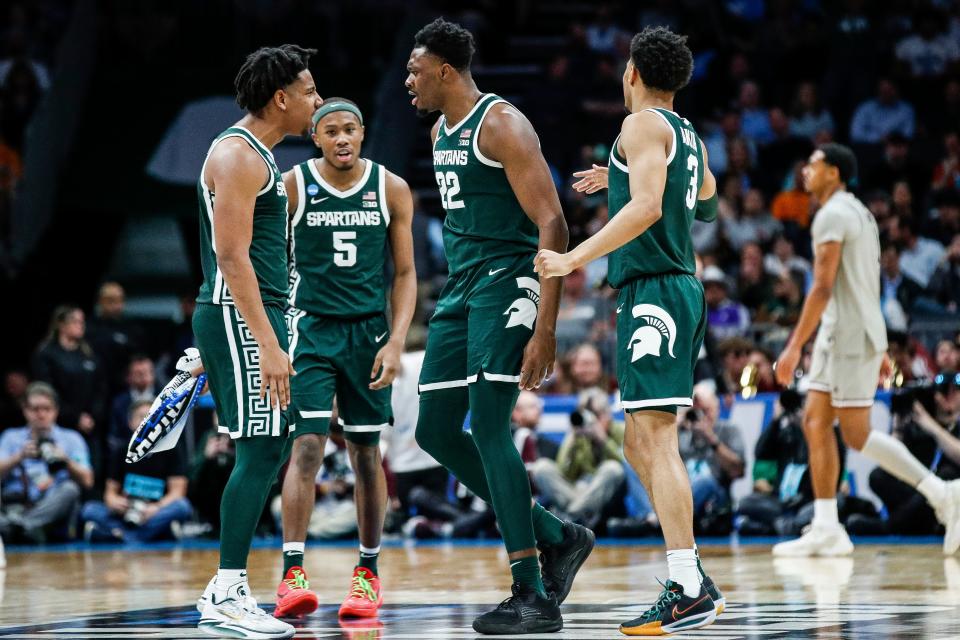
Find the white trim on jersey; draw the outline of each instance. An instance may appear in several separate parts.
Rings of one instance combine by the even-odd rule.
[[[237,428],[240,435],[243,435],[243,431],[245,422],[244,415],[244,403],[246,399],[244,392],[243,381],[241,377],[241,369],[240,358],[233,331],[234,323],[231,317],[231,311],[235,311],[239,317],[239,312],[224,304],[223,308],[224,328],[226,333],[228,345],[228,349],[230,353],[234,375],[235,392],[237,396]],[[237,437],[231,432],[231,437]]]
[[[462,125],[472,117],[477,110],[491,94],[483,94],[477,101],[475,104],[464,118],[451,128],[447,128],[445,116],[441,126],[442,130],[446,136],[449,136],[456,132]]]
[[[306,315],[306,311],[291,309],[292,313],[289,315],[290,319],[290,327],[291,339],[289,347],[289,355],[291,362],[294,360],[296,348],[299,342],[299,330],[298,325],[300,320]]]
[[[351,187],[345,191],[341,191],[332,186],[323,179],[316,167],[316,160],[311,160],[307,161],[308,166],[314,178],[319,184],[322,187],[332,195],[341,199],[349,197],[355,194],[363,188],[369,179],[374,163],[367,159],[361,158],[365,163],[364,171],[360,179]]]
[[[386,168],[382,165],[380,165],[378,171],[378,194],[381,212],[385,222],[385,226],[389,228],[390,222],[390,214],[387,202],[386,179]]]
[[[352,432],[356,433],[361,432],[380,432],[391,425],[388,423],[365,425],[356,425],[346,424],[343,419],[338,417],[338,422],[345,432]]]
[[[475,129],[472,133],[473,138],[472,145],[474,153],[478,160],[483,164],[492,167],[499,168],[503,168],[503,164],[488,158],[480,151],[479,144],[480,131],[486,116],[492,106],[500,103],[509,104],[506,100],[501,99],[497,99],[490,102],[485,108]]]
[[[418,390],[420,393],[427,391],[463,387],[468,386],[468,380],[465,379],[461,380],[446,381],[422,384],[418,384]]]
[[[660,117],[668,127],[672,134],[672,146],[667,158],[667,166],[671,163],[675,156],[678,142],[676,130],[663,113],[654,108],[648,108],[643,110],[654,113]],[[671,111],[674,115],[678,115]]]
[[[673,405],[682,406],[692,406],[693,402],[692,398],[676,397],[668,398],[651,399],[635,401],[622,401],[621,406],[625,409],[636,409],[648,407]]]
[[[295,229],[302,218],[305,210],[306,199],[305,180],[300,165],[294,166],[295,188],[297,190],[298,200],[297,208],[293,216],[290,226],[289,236],[288,240],[290,244],[289,266],[290,278],[290,291],[288,295],[288,304],[292,307],[296,307],[296,295],[301,281],[301,277],[296,267],[296,256],[295,252],[296,236]]]
[[[627,165],[623,163],[615,156],[615,152],[618,144],[620,135],[618,134],[611,149],[610,156],[610,161],[620,170],[626,173],[629,173],[629,169]]]

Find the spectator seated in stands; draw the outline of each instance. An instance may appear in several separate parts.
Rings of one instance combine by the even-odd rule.
[[[688,408],[679,407],[677,420],[680,455],[687,469],[693,498],[693,513],[695,528],[703,535],[724,535],[732,529],[732,514],[730,506],[730,484],[744,474],[744,444],[739,428],[733,424],[719,419],[719,400],[708,384],[701,383],[695,386],[693,406]],[[634,500],[640,514],[651,510],[648,491],[638,479],[628,472],[628,500]]]
[[[804,137],[811,140],[822,131],[833,133],[835,126],[834,120],[830,112],[820,104],[815,82],[806,81],[799,84],[794,105],[791,112],[790,123],[790,130],[793,135]]]
[[[952,187],[934,193],[933,198],[934,207],[931,211],[926,225],[923,231],[923,235],[936,241],[945,246],[949,246],[955,237],[960,235],[960,189]],[[960,157],[955,160],[960,165]],[[960,174],[960,166],[956,169]],[[960,182],[959,177],[956,182]]]
[[[812,504],[813,494],[808,465],[808,453],[802,425],[802,398],[795,390],[785,390],[780,397],[781,410],[761,433],[756,445],[753,469],[754,492],[740,500],[737,511],[740,533],[746,535],[779,535],[786,536],[798,534],[801,527],[809,522],[812,514],[798,514],[802,507]],[[845,451],[842,438],[837,437],[839,458],[844,461]]]
[[[142,401],[152,402],[159,393],[162,387],[157,384],[153,360],[142,354],[135,354],[131,358],[127,368],[126,380],[127,388],[119,394],[113,398],[111,407],[110,428],[108,439],[111,452],[121,449],[125,450],[130,438],[129,420],[130,410],[133,404]]]
[[[730,395],[740,393],[744,368],[749,364],[749,358],[755,347],[751,341],[741,337],[731,337],[718,342],[717,348],[721,365],[721,370],[716,385],[718,393]]]
[[[91,346],[102,364],[111,396],[118,393],[125,383],[124,379],[130,359],[142,346],[141,330],[138,324],[125,317],[125,291],[118,282],[106,282],[100,286],[94,317],[89,323],[88,338]]]
[[[802,308],[803,298],[802,290],[797,278],[785,269],[779,275],[775,276],[772,289],[772,298],[763,304],[758,311],[757,320],[765,322],[773,322],[783,326],[792,328],[798,319]]]
[[[908,276],[903,274],[900,267],[900,252],[898,246],[894,243],[887,243],[882,249],[880,261],[881,271],[881,307],[887,326],[896,330],[905,331],[916,300],[923,295],[924,291],[922,286]]]
[[[920,222],[912,217],[898,216],[893,239],[899,242],[901,248],[900,263],[900,268],[903,273],[926,289],[933,274],[937,269],[945,255],[944,247],[934,240],[920,236]]]
[[[571,429],[562,442],[556,461],[541,457],[529,468],[543,502],[564,513],[566,518],[593,528],[624,482],[624,469],[622,451],[624,432],[624,423],[613,420],[608,394],[598,387],[584,390],[579,396],[577,409],[570,415]]]
[[[611,383],[604,371],[602,358],[599,350],[593,344],[583,343],[573,349],[569,356],[569,381],[571,388],[568,392],[575,394],[587,389],[598,387],[607,391],[611,390]]]
[[[784,226],[784,232],[791,240],[798,241],[801,237],[805,237],[801,232],[809,227],[811,212],[811,198],[804,188],[802,176],[802,171],[805,164],[804,160],[793,163],[792,172],[781,189],[776,193],[771,203],[771,215]],[[791,250],[795,249],[791,243]]]
[[[581,268],[573,271],[564,278],[564,287],[557,319],[557,349],[562,352],[584,341],[597,342],[614,333],[610,320],[613,311],[610,300],[588,286],[586,270]]]
[[[937,373],[945,373],[949,372],[960,371],[960,346],[951,340],[945,339],[938,342],[935,352],[935,364]]]
[[[548,438],[538,437],[537,431],[543,412],[544,401],[533,392],[524,390],[520,392],[511,417],[511,427],[515,445],[521,455],[522,459],[528,466],[540,458],[556,459],[559,449],[558,445]]]
[[[28,385],[25,395],[24,410],[27,426],[7,429],[0,436],[0,489],[2,493],[0,512],[0,535],[8,540],[42,543],[49,537],[69,537],[68,522],[79,507],[81,491],[90,489],[94,482],[88,447],[78,432],[57,425],[59,398],[51,386],[41,381]]]
[[[907,138],[913,138],[915,130],[915,115],[913,106],[900,98],[897,86],[888,77],[878,81],[876,97],[865,101],[858,106],[853,115],[850,127],[850,138],[853,143],[864,144],[879,144],[890,134],[896,132]]]
[[[179,447],[158,453],[132,464],[125,463],[126,448],[110,453],[103,501],[89,501],[83,507],[80,518],[84,523],[84,538],[89,542],[120,542],[125,541],[146,542],[180,536],[182,523],[192,516],[192,507],[186,496],[188,483],[183,447]],[[128,415],[128,432],[134,431],[150,412],[151,400],[135,400],[130,407]]]
[[[765,256],[763,262],[765,270],[773,276],[780,276],[785,271],[797,279],[802,288],[806,289],[806,284],[812,276],[812,267],[809,261],[796,254],[794,244],[783,234],[777,234],[774,238],[772,244],[772,251]]]
[[[100,362],[85,339],[85,320],[83,310],[70,306],[60,306],[53,311],[48,335],[35,353],[32,364],[34,378],[49,383],[58,393],[61,405],[60,418],[63,425],[81,432],[89,444],[99,444],[99,437],[103,432],[99,424],[103,418],[106,400],[106,383]]]
[[[744,193],[742,209],[739,215],[725,217],[720,220],[723,230],[732,248],[739,252],[749,243],[757,243],[764,244],[770,241],[777,234],[781,232],[782,226],[779,221],[774,218],[766,208],[763,193],[757,188],[751,188]]]
[[[960,233],[952,240],[939,264],[931,277],[928,291],[933,300],[949,313],[954,314],[960,313]]]
[[[742,247],[740,255],[740,264],[738,272],[737,283],[738,299],[754,316],[763,308],[774,302],[774,279],[765,269],[763,265],[763,253],[759,245],[754,242],[749,242]]]
[[[960,381],[953,371],[937,375],[926,393],[904,392],[895,395],[892,401],[893,421],[893,435],[904,443],[913,455],[922,463],[932,469],[937,476],[945,480],[960,479],[960,441],[957,437],[960,418]],[[851,533],[865,535],[891,534],[908,535],[935,535],[943,531],[937,517],[925,498],[912,487],[878,467],[871,472],[869,480],[870,488],[887,508],[887,520],[856,515],[851,516],[846,524]],[[930,409],[914,398],[927,396],[925,402],[930,404]]]
[[[717,266],[711,265],[704,268],[702,278],[708,317],[708,330],[714,339],[719,341],[731,337],[744,335],[750,324],[750,316],[748,310],[741,304],[729,298],[729,286],[727,278],[723,271]]]

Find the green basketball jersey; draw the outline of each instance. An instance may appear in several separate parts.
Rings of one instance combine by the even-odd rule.
[[[384,312],[386,295],[384,273],[390,217],[386,195],[386,170],[378,164],[364,158],[364,173],[355,185],[345,191],[337,190],[322,178],[312,159],[294,167],[298,194],[298,206],[291,223],[290,306],[318,315],[344,318],[365,316]]]
[[[288,291],[287,274],[287,197],[281,174],[270,150],[245,128],[235,126],[227,129],[216,138],[208,151],[207,159],[219,142],[230,137],[241,137],[262,157],[269,171],[269,178],[266,185],[259,191],[255,201],[252,234],[249,255],[258,283],[263,304],[285,305]],[[197,301],[203,303],[233,305],[233,300],[216,260],[216,249],[213,226],[214,220],[215,193],[206,186],[204,179],[205,160],[197,186],[200,205],[200,243],[203,280]]]
[[[494,94],[485,94],[463,120],[451,127],[442,115],[433,149],[433,162],[442,204],[446,212],[443,231],[444,248],[451,275],[490,259],[504,256],[537,252],[539,229],[525,214],[516,197],[501,164],[484,156],[479,148],[478,140],[484,119],[492,105],[506,102]]]
[[[671,111],[663,109],[646,109],[661,117],[673,131],[673,140],[667,161],[667,177],[662,200],[662,217],[642,234],[616,250],[609,257],[608,280],[613,288],[620,288],[626,283],[639,277],[669,273],[695,274],[695,259],[690,230],[696,209],[699,191],[703,181],[703,158],[702,145],[690,122]],[[611,220],[631,200],[628,166],[617,150],[619,135],[611,151],[609,166],[608,191],[608,208]]]

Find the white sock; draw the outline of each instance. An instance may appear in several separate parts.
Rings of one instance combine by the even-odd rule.
[[[696,562],[696,550],[690,549],[667,550],[669,579],[683,587],[684,593],[687,597],[696,598],[701,588],[701,581]]]
[[[903,443],[890,435],[872,429],[863,447],[861,453],[874,461],[887,472],[911,486],[916,487],[930,474],[930,470],[917,460],[909,451]]]
[[[215,587],[219,590],[225,591],[239,582],[247,582],[247,574],[246,569],[219,569],[215,581]]]
[[[360,553],[366,555],[376,555],[380,553],[381,547],[380,545],[372,548],[366,547],[360,543],[359,548]]]
[[[830,528],[839,526],[837,501],[835,497],[834,499],[814,499],[814,516],[812,522],[813,527],[821,527]]]
[[[305,551],[305,542],[284,542],[282,546],[282,550],[284,553],[289,552],[297,552],[303,554]]]
[[[916,487],[917,491],[926,498],[928,502],[932,507],[937,508],[942,504],[946,497],[946,485],[944,481],[932,473],[929,473]]]

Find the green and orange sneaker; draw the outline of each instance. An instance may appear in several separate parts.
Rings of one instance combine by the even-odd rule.
[[[661,583],[664,588],[654,605],[638,618],[621,624],[620,632],[629,636],[659,636],[704,627],[714,622],[717,617],[715,603],[702,585],[696,597],[685,596],[682,586],[668,579],[665,583]]]
[[[278,586],[274,617],[295,617],[304,616],[314,612],[318,607],[318,595],[310,590],[306,574],[302,567],[297,566],[289,569],[285,577]]]
[[[377,616],[383,601],[381,585],[379,577],[366,568],[357,566],[354,571],[351,583],[351,590],[339,610],[339,617],[351,617],[364,618]]]

